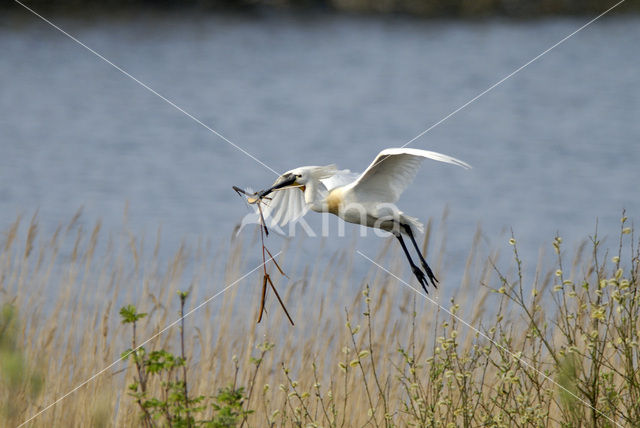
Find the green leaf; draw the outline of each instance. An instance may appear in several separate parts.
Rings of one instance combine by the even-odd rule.
[[[128,305],[121,308],[119,313],[122,319],[122,323],[125,324],[129,323],[133,323],[147,315],[146,313],[137,313],[137,308],[133,305]]]

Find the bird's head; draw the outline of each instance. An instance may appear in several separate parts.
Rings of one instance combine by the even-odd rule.
[[[280,176],[270,188],[260,192],[259,196],[263,197],[276,190],[288,187],[297,187],[304,192],[311,181],[318,180],[329,177],[335,173],[336,169],[335,165],[330,165],[328,166],[309,166],[299,167],[284,173]]]
[[[293,182],[289,185],[293,186],[297,186],[304,192],[306,186],[312,178],[312,174],[311,167],[298,167],[284,174],[293,178]]]
[[[259,193],[259,197],[263,197],[266,196],[274,191],[289,187],[300,187],[303,192],[305,184],[308,179],[308,174],[304,173],[303,168],[297,168],[297,169],[289,171],[279,176],[271,187]]]

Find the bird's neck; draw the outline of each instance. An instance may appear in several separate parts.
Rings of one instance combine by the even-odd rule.
[[[322,212],[324,210],[322,209],[325,200],[329,193],[325,185],[321,181],[317,180],[309,180],[305,187],[304,195],[305,197],[305,202],[311,210],[318,212]]]

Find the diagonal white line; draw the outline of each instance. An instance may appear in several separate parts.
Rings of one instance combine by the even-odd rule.
[[[460,317],[439,304],[438,302],[414,287],[385,268],[359,250],[356,250],[360,255],[397,280],[402,284],[409,288],[463,324],[490,342],[495,346],[499,348],[524,365],[566,392],[616,425],[622,428],[623,426],[599,410],[595,408],[590,404],[533,366],[521,356],[519,357],[507,348],[492,340],[489,336],[482,332]]]
[[[96,51],[88,46],[84,43],[58,26],[18,0],[13,1],[18,4],[60,32],[99,58],[155,95],[194,121],[220,138],[270,171],[277,175],[281,175],[246,150],[234,143],[226,137],[201,121],[193,115],[147,85],[117,65],[112,62]]]
[[[627,0],[622,0],[617,3],[579,28],[533,58],[477,95],[447,115],[429,127],[407,142],[402,147],[404,148],[430,131],[477,100],[521,71],[534,62],[584,29],[626,1]]]
[[[275,255],[251,270],[247,273],[237,279],[220,291],[207,299],[194,308],[187,312],[184,316],[179,318],[165,327],[161,330],[143,342],[134,349],[130,350],[127,354],[116,360],[93,375],[51,403],[22,423],[18,427],[22,427],[48,410],[52,407],[68,397],[79,389],[86,385],[121,361],[127,358],[132,353],[136,351],[143,346],[180,322],[182,319],[187,317],[229,289],[279,255],[283,251],[279,251]]]

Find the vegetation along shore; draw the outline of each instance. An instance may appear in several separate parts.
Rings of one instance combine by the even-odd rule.
[[[24,3],[29,7],[42,12],[83,13],[121,13],[134,10],[149,11],[161,11],[194,10],[202,12],[228,10],[241,11],[278,10],[307,11],[329,11],[349,13],[384,14],[402,14],[420,17],[468,18],[498,16],[525,18],[559,15],[598,15],[611,7],[617,2],[605,0],[189,0],[185,1],[169,0],[158,1],[138,0],[32,0]],[[614,9],[613,14],[640,11],[640,0],[627,0]],[[0,5],[0,10],[20,8],[19,4],[12,2],[6,2]]]
[[[156,245],[131,232],[112,236],[76,218],[50,236],[40,236],[36,218],[16,221],[3,235],[0,244],[0,426],[16,426],[38,414],[29,426],[314,426],[337,427],[362,426],[640,426],[640,308],[638,243],[631,222],[623,216],[617,236],[604,238],[586,230],[584,243],[564,243],[561,236],[549,237],[547,247],[550,257],[536,263],[519,258],[517,236],[505,238],[504,247],[485,255],[480,248],[480,233],[469,253],[465,271],[455,280],[442,269],[443,252],[429,253],[447,288],[458,290],[449,301],[430,302],[373,265],[369,274],[352,283],[350,265],[365,260],[348,248],[325,262],[295,262],[295,250],[284,248],[288,280],[282,277],[277,283],[297,325],[291,327],[271,294],[262,324],[255,324],[259,303],[259,274],[237,280],[256,267],[244,258],[260,244],[232,241],[222,250],[206,245],[178,247],[172,260],[160,261]],[[407,268],[391,238],[376,259],[396,273]],[[46,408],[87,379],[92,380],[53,406]],[[201,304],[231,284],[235,284],[209,303]],[[201,306],[181,322],[180,315]]]

